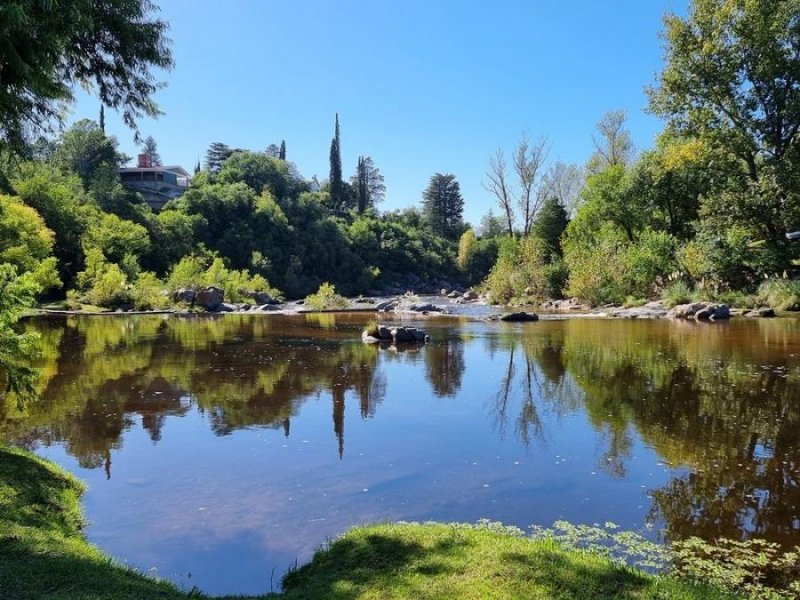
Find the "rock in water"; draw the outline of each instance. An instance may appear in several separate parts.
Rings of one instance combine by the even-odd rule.
[[[500,317],[500,321],[511,322],[534,322],[539,320],[539,316],[534,313],[522,312],[518,312],[516,313],[512,313],[506,314]]]

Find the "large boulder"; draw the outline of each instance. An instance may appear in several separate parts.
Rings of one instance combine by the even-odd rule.
[[[405,309],[409,311],[416,312],[441,312],[444,310],[442,308],[436,305],[429,303],[415,303],[407,306]]]
[[[198,290],[195,296],[195,304],[204,308],[209,311],[217,311],[224,301],[224,290],[213,286]]]
[[[184,302],[190,304],[195,301],[196,293],[194,289],[184,288],[179,288],[173,295],[173,300],[176,302]]]
[[[375,305],[375,309],[378,311],[390,311],[394,310],[397,304],[397,300],[391,299],[393,300],[388,300],[380,302]]]
[[[539,320],[539,316],[534,313],[522,312],[503,314],[500,318],[501,321],[510,322],[534,322]]]
[[[473,301],[478,299],[479,297],[478,293],[474,290],[467,290],[462,296],[463,299],[467,301]]]
[[[692,319],[700,321],[707,320],[713,321],[730,319],[731,315],[730,308],[724,304],[719,304],[699,302],[686,304],[676,306],[667,313],[667,318],[673,318]]]
[[[424,343],[427,338],[425,332],[416,328],[406,327],[396,327],[391,330],[392,337],[395,343]]]
[[[274,298],[269,294],[260,290],[259,292],[252,292],[250,295],[253,299],[256,305],[270,305],[279,304],[279,301]]]

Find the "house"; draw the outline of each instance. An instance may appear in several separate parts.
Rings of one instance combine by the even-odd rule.
[[[153,165],[148,154],[139,154],[137,168],[119,168],[119,174],[122,185],[129,190],[140,193],[146,202],[153,210],[158,211],[169,201],[182,195],[187,189],[191,180],[190,174],[180,166],[169,166]]]

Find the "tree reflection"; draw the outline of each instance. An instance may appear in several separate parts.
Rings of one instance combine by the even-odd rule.
[[[273,332],[272,318],[227,316],[220,318],[84,318],[38,323],[49,345],[40,366],[43,374],[38,384],[41,400],[21,413],[13,406],[2,405],[0,433],[5,440],[45,443],[62,442],[83,467],[105,467],[110,477],[110,451],[121,447],[123,433],[140,423],[155,444],[160,440],[166,418],[186,414],[194,405],[205,415],[213,433],[226,436],[236,430],[255,426],[281,429],[287,437],[291,430],[291,420],[303,403],[330,390],[334,419],[334,430],[341,457],[344,451],[344,413],[347,394],[355,394],[363,418],[372,417],[385,394],[386,378],[377,371],[377,349],[361,344],[341,344],[336,338],[343,334],[337,332],[309,341],[302,326],[287,320]]]

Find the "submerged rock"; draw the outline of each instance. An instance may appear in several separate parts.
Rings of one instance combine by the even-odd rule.
[[[502,315],[500,318],[501,321],[510,322],[534,322],[539,320],[539,316],[534,313],[522,312],[517,312],[515,313],[510,313]]]
[[[366,343],[372,343],[391,342],[395,344],[421,344],[426,342],[429,338],[424,331],[416,328],[408,327],[395,327],[391,329],[384,326],[380,326],[376,329],[362,331],[362,340]]]

